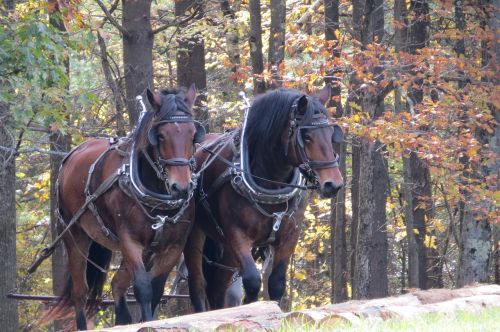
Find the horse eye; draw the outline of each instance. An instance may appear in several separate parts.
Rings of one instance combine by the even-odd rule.
[[[311,142],[312,140],[312,136],[308,133],[304,133],[303,136],[304,141]]]
[[[162,134],[158,134],[158,140],[160,141],[164,141],[165,139],[163,135]]]

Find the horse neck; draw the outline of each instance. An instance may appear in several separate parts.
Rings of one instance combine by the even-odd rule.
[[[270,180],[281,182],[288,182],[292,175],[294,167],[290,163],[282,151],[277,151],[271,156],[263,156],[260,154],[256,153],[254,159],[250,153],[250,173],[254,176],[254,180],[259,186],[270,189],[276,189],[283,186],[273,184],[255,177],[256,176]]]

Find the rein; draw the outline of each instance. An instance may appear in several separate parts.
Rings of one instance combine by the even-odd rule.
[[[224,157],[220,156],[220,151],[216,152],[211,150],[207,147],[201,146],[201,149],[213,156],[218,159],[230,168],[234,169],[237,173],[244,173],[253,177],[260,180],[270,183],[280,185],[284,187],[288,187],[295,188],[303,190],[313,189],[317,189],[317,186],[309,186],[297,185],[284,182],[277,181],[254,175],[253,175],[248,171],[243,169]]]

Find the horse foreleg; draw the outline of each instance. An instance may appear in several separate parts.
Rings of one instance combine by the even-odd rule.
[[[155,254],[153,266],[150,272],[151,278],[152,289],[153,295],[151,305],[151,309],[153,314],[162,297],[164,291],[164,287],[167,279],[170,272],[179,260],[182,252],[183,246],[173,244],[169,246],[164,250],[156,255]]]
[[[286,284],[286,275],[288,266],[291,256],[294,252],[295,246],[298,240],[298,231],[297,234],[291,234],[293,236],[287,237],[287,241],[285,241],[279,245],[274,247],[274,252],[272,270],[270,275],[268,279],[268,291],[270,300],[276,301],[280,301],[285,292]]]
[[[133,282],[134,295],[141,308],[142,321],[148,321],[153,319],[151,308],[152,294],[151,278],[146,270],[142,259],[143,253],[143,246],[127,236],[121,239],[121,249],[127,269],[132,274]]]
[[[192,230],[188,238],[184,251],[184,257],[186,266],[188,270],[188,284],[191,301],[195,312],[201,312],[209,310],[209,306],[205,289],[206,283],[203,273],[202,264],[203,256],[202,256],[204,241],[205,243],[205,236],[202,230],[195,225]]]
[[[236,258],[240,266],[240,271],[245,291],[245,297],[242,303],[247,304],[256,301],[261,287],[261,277],[258,271],[251,253],[252,246],[252,242],[245,234],[237,232],[227,236],[227,241],[230,244]]]
[[[127,271],[124,263],[122,262],[121,266],[114,276],[111,283],[113,296],[115,303],[115,325],[123,325],[132,323],[132,317],[129,311],[126,299],[127,291],[131,281],[132,277],[131,273]]]
[[[227,268],[216,266],[212,268],[213,276],[207,280],[207,293],[212,309],[220,309],[229,306],[236,306],[235,301],[228,302],[226,301],[228,292],[231,287],[237,272],[229,270],[229,268],[237,267],[239,262],[235,259],[230,250],[224,250],[223,256],[221,262]]]

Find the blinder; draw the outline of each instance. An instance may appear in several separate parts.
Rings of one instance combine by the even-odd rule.
[[[334,123],[329,123],[327,118],[321,114],[314,114],[311,118],[312,122],[308,124],[301,124],[305,120],[298,116],[291,119],[290,124],[288,140],[285,149],[285,155],[288,151],[288,145],[293,136],[293,132],[295,131],[295,140],[298,154],[301,160],[301,164],[299,167],[308,179],[310,181],[317,184],[319,180],[313,170],[337,167],[339,166],[339,156],[337,153],[334,159],[330,160],[310,160],[306,152],[305,146],[304,135],[307,130],[315,130],[323,128],[332,128],[333,132],[332,131],[331,143],[340,143],[343,141],[344,137],[343,131],[339,125]]]
[[[333,124],[327,122],[320,124],[316,125],[312,125],[298,126],[297,141],[301,149],[305,148],[304,136],[304,132],[308,130],[314,130],[322,128],[329,127],[333,129],[332,137],[331,142],[336,144],[343,142],[344,136],[342,128],[337,124]]]
[[[148,140],[151,145],[156,146],[158,145],[158,134],[157,127],[153,127],[149,129],[148,134]]]
[[[194,140],[193,140],[195,144],[198,143],[202,143],[204,140],[206,133],[206,131],[204,127],[201,122],[197,121],[194,121],[195,126],[196,130],[194,137]]]

